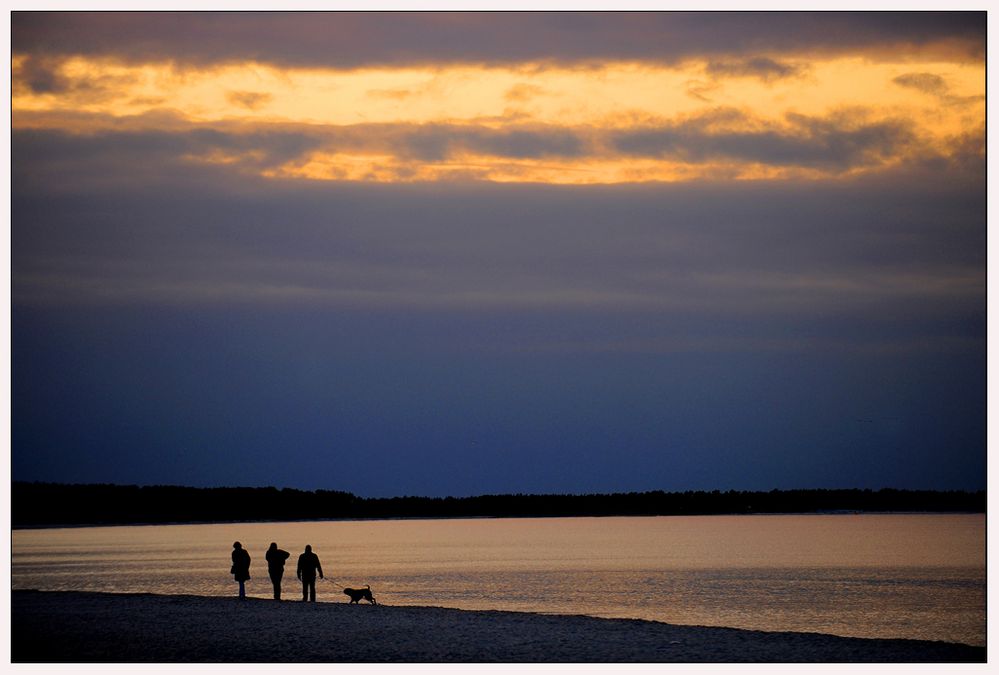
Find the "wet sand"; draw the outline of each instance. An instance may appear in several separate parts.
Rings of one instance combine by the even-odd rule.
[[[350,605],[345,601],[312,603],[215,597],[69,592],[13,591],[11,597],[11,656],[13,663],[139,663],[251,663],[284,662],[365,663],[374,662],[407,663],[463,662],[468,663],[617,663],[636,662],[725,663],[836,662],[911,663],[986,662],[986,648],[938,642],[847,638],[811,633],[773,633],[714,627],[679,626],[649,621],[498,611],[469,611],[436,607]]]

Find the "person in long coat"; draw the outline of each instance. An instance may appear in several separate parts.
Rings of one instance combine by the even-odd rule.
[[[232,561],[231,572],[239,585],[239,599],[245,600],[245,582],[250,579],[249,571],[251,560],[249,553],[243,547],[239,541],[233,543],[233,550],[231,555]]]
[[[303,601],[316,601],[316,574],[318,570],[319,578],[323,578],[323,573],[321,565],[317,555],[313,553],[311,545],[306,545],[304,553],[298,557],[297,576],[303,583]]]
[[[274,588],[274,599],[281,600],[281,583],[284,571],[285,561],[290,557],[290,553],[278,548],[276,543],[272,542],[265,555],[268,565],[268,572]]]

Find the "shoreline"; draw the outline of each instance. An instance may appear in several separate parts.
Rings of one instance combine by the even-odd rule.
[[[239,601],[235,597],[17,590],[11,592],[11,658],[14,663],[138,662],[149,663],[431,663],[450,662],[473,663],[777,663],[783,662],[876,663],[986,663],[986,648],[952,643],[899,639],[850,638],[816,633],[777,633],[729,628],[675,625],[652,621],[490,610],[478,611],[426,606],[353,605],[343,602],[304,603],[291,599],[280,602],[255,598]]]

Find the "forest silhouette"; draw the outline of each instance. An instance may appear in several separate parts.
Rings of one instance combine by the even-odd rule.
[[[11,517],[12,528],[76,525],[185,523],[349,519],[500,517],[624,516],[866,512],[985,512],[986,492],[879,489],[819,489],[773,490],[768,492],[734,491],[637,492],[606,494],[504,494],[463,497],[420,497],[362,498],[345,491],[284,489],[272,487],[195,487],[12,482]]]

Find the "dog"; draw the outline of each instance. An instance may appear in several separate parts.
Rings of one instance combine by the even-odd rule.
[[[344,588],[343,593],[351,598],[349,604],[359,603],[362,598],[373,604],[377,604],[370,590],[370,585],[368,585],[362,589]]]

